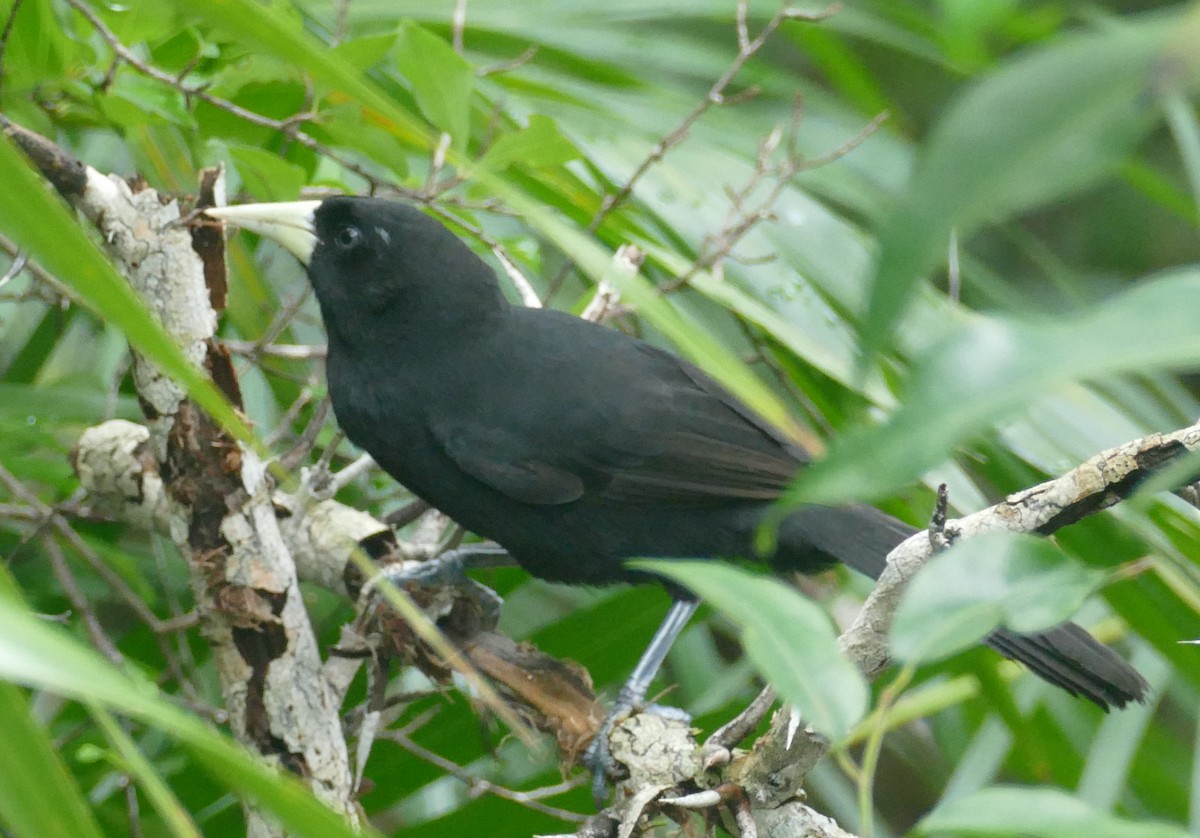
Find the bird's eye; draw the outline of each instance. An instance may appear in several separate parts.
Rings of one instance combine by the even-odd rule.
[[[355,248],[363,240],[363,235],[359,228],[352,226],[344,226],[337,230],[334,236],[334,242],[337,247],[344,250],[349,250]]]

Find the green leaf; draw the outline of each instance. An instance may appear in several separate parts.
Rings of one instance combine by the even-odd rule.
[[[396,65],[411,85],[414,98],[424,114],[434,125],[451,136],[454,147],[460,151],[465,149],[469,134],[470,99],[474,86],[474,76],[469,64],[446,42],[412,22],[406,22],[401,28],[396,46]]]
[[[186,387],[189,395],[219,423],[238,439],[255,445],[253,434],[208,378],[189,362],[178,345],[149,312],[142,301],[91,240],[87,238],[60,202],[52,195],[5,136],[0,142],[0,182],[5,184],[4,200],[0,200],[0,227],[48,271],[67,283],[94,312],[123,331],[133,347]]]
[[[934,661],[972,647],[1001,625],[1023,633],[1045,629],[1067,620],[1093,591],[1103,578],[1102,572],[1090,570],[1067,558],[1054,544],[1042,538],[1011,533],[988,533],[962,541],[929,560],[916,576],[902,598],[893,623],[890,639],[893,656],[904,662]]]
[[[147,77],[133,71],[122,68],[100,103],[107,117],[124,126],[142,125],[155,122],[178,125],[187,128],[194,128],[195,122],[184,96],[177,90],[159,81]]]
[[[532,169],[562,165],[566,162],[579,157],[579,151],[558,129],[553,120],[546,116],[535,114],[530,117],[527,126],[514,133],[503,135],[491,145],[477,164],[478,169],[503,170],[514,163]]]
[[[397,137],[424,147],[431,147],[434,141],[429,130],[414,115],[399,107],[373,84],[342,62],[332,50],[298,26],[283,6],[265,5],[252,0],[173,0],[176,8],[226,33],[237,42],[253,50],[268,53],[294,67],[303,68],[316,81],[348,95],[375,112],[380,121]]]
[[[849,364],[838,364],[839,359],[826,347],[816,346],[817,341],[783,317],[730,283],[716,279],[709,273],[699,273],[688,283],[699,292],[720,303],[762,329],[773,338],[835,379],[848,384],[855,378]],[[859,376],[858,389],[877,405],[888,407],[895,405],[895,399],[878,370],[872,370],[867,376]]]
[[[96,390],[73,384],[41,386],[0,382],[0,421],[9,417],[21,421],[33,420],[55,424],[74,422],[92,422],[110,407],[108,394]],[[120,396],[114,400],[115,413],[113,417],[135,420],[143,417],[133,396]]]
[[[176,838],[200,838],[201,834],[187,811],[171,791],[162,777],[133,741],[103,707],[94,704],[89,708],[97,724],[119,755],[122,770],[135,778],[164,822],[170,825],[171,834]]]
[[[47,690],[72,699],[99,704],[123,715],[138,719],[181,741],[230,792],[253,798],[296,835],[353,837],[360,834],[320,802],[295,778],[272,771],[253,755],[207,727],[162,696],[152,682],[120,673],[96,652],[40,618],[12,598],[0,597],[0,679]]]
[[[1140,823],[1096,810],[1058,789],[997,786],[954,797],[940,805],[917,825],[913,835],[994,838],[1081,838],[1186,838],[1187,832],[1179,827],[1164,823]]]
[[[390,32],[365,36],[349,39],[331,48],[338,59],[358,71],[363,72],[383,60],[395,45],[398,38],[398,33]]]
[[[1189,302],[1200,294],[1200,268],[1178,270],[1141,283],[1105,302],[1062,318],[1017,319],[979,317],[916,359],[900,408],[884,425],[846,432],[833,443],[826,457],[802,471],[788,502],[830,502],[881,496],[912,481],[944,461],[956,447],[1034,398],[1069,382],[1128,372],[1180,369],[1200,363],[1200,334]]]
[[[797,707],[807,722],[835,742],[842,740],[867,709],[868,690],[861,674],[840,652],[834,630],[827,615],[793,589],[773,578],[755,575],[726,564],[700,561],[633,561],[632,566],[670,578],[689,589],[741,626],[743,648],[763,676],[774,686],[782,697]]]
[[[963,237],[982,222],[996,221],[1077,190],[1114,170],[1155,123],[1153,86],[1164,70],[1161,62],[1171,29],[1159,18],[1144,22],[1109,26],[1098,32],[1063,39],[1015,60],[972,87],[935,126],[909,186],[883,234],[865,334],[868,349],[877,350],[911,298],[914,285],[945,256],[952,228]]]
[[[347,103],[322,107],[323,121],[319,124],[313,124],[309,129],[314,138],[332,144],[354,149],[362,155],[388,170],[399,180],[403,180],[408,171],[406,157],[398,151],[394,135],[365,117],[363,106],[353,102]],[[322,183],[322,168],[337,166],[330,158],[322,158],[313,179],[316,186]]]
[[[4,732],[0,739],[0,773],[6,778],[0,785],[0,821],[13,835],[46,838],[102,835],[81,791],[64,766],[46,730],[34,720],[29,705],[20,689],[12,684],[0,682],[0,727]]]
[[[238,174],[241,178],[243,187],[255,197],[265,201],[288,201],[296,199],[307,180],[307,174],[304,169],[271,152],[245,145],[227,143],[226,147]]]

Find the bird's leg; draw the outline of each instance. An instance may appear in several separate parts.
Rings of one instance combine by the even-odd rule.
[[[699,601],[676,599],[635,668],[619,692],[613,707],[602,724],[584,756],[584,763],[594,772],[592,790],[597,807],[602,806],[607,793],[607,774],[611,761],[609,750],[609,734],[622,718],[641,705],[652,682],[662,665],[672,645],[698,607]]]
[[[381,571],[380,575],[399,587],[409,584],[415,584],[423,588],[442,586],[452,586],[461,589],[478,602],[486,621],[493,624],[498,620],[502,599],[492,590],[465,575],[468,568],[505,566],[513,561],[505,549],[493,543],[479,543],[466,545],[447,551],[436,557],[418,564],[399,564],[388,566]]]

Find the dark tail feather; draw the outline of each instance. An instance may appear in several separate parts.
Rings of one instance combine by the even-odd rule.
[[[1041,632],[1022,634],[999,628],[986,638],[986,644],[1006,657],[1021,662],[1039,677],[1071,694],[1088,699],[1106,711],[1112,706],[1123,707],[1131,701],[1142,701],[1149,686],[1133,667],[1074,623],[1068,622]],[[840,508],[809,507],[791,514],[779,529],[779,546],[772,563],[783,569],[811,570],[837,560],[877,580],[886,566],[886,554],[917,530],[871,507],[856,506]]]

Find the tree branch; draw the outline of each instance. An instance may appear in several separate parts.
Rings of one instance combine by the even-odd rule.
[[[125,423],[89,437],[110,454],[134,458],[142,474],[151,464],[156,481],[136,515],[168,532],[188,560],[201,626],[211,645],[231,727],[236,737],[270,760],[304,777],[316,796],[353,822],[357,821],[348,757],[338,715],[339,706],[320,675],[321,660],[298,587],[295,568],[279,529],[264,466],[252,452],[243,449],[188,400],[184,391],[152,363],[135,355],[134,380],[150,428]],[[192,362],[206,369],[236,406],[241,398],[228,353],[215,341],[216,310],[224,298],[223,246],[220,237],[193,236],[181,223],[177,202],[163,200],[153,189],[135,187],[83,165],[45,139],[5,122],[4,130],[19,143],[65,197],[96,226],[114,262]],[[115,474],[96,461],[96,449],[83,444],[75,461],[80,472],[99,476],[124,498],[147,489],[129,466]],[[248,833],[257,836],[281,836],[280,827],[248,806]],[[208,172],[202,182],[201,202],[223,199],[223,182],[217,172]]]

